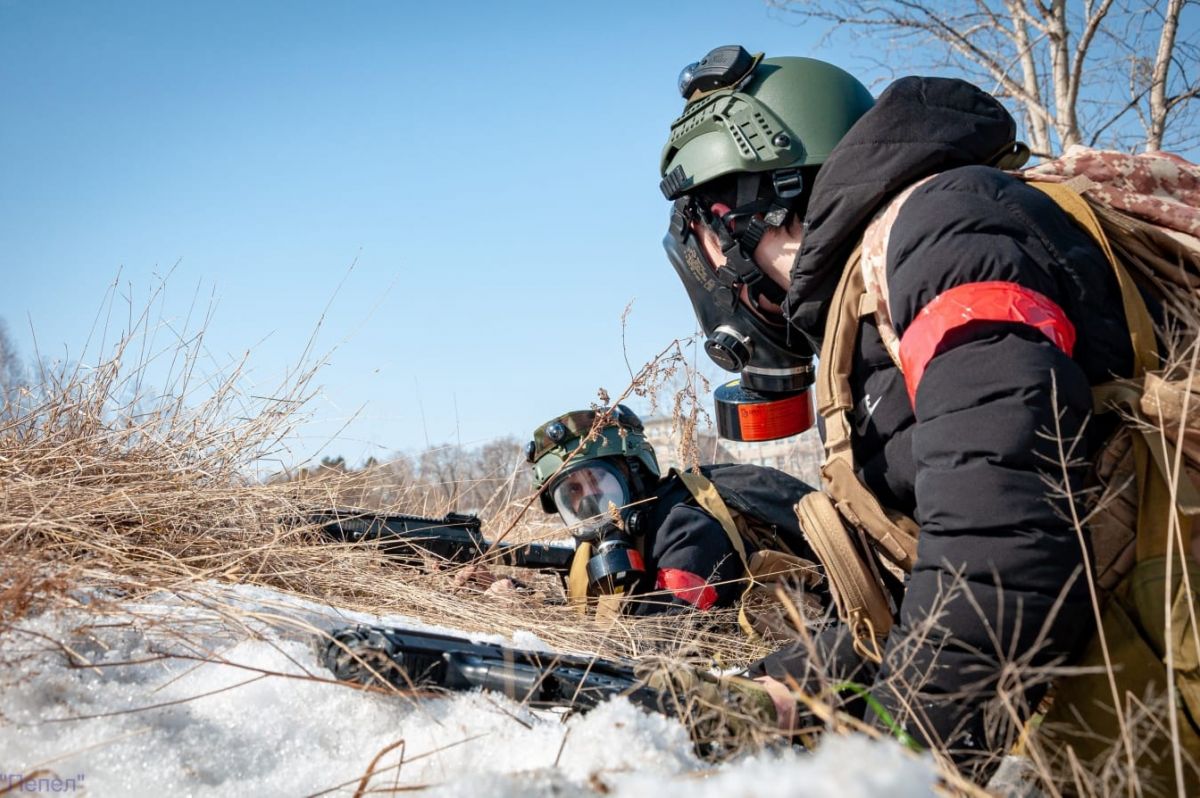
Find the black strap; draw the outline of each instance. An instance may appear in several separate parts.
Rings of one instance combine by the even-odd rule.
[[[742,286],[747,286],[751,304],[759,311],[766,313],[759,303],[763,297],[778,307],[783,305],[788,291],[770,279],[754,261],[753,254],[769,228],[785,225],[792,211],[787,201],[778,195],[773,180],[771,197],[759,197],[764,173],[741,173],[737,179],[736,207],[717,218],[707,209],[702,209],[701,217],[718,238],[721,249],[726,259],[726,265],[717,272],[718,281],[731,291],[731,302],[736,302]]]
[[[682,243],[686,243],[691,233],[691,224],[696,216],[693,209],[694,202],[688,198],[681,198],[673,203],[669,233]]]
[[[733,290],[736,302],[737,289],[744,285],[749,289],[750,299],[756,309],[763,310],[759,305],[759,298],[764,297],[776,305],[780,305],[786,297],[787,290],[769,278],[746,252],[742,241],[733,239],[727,235],[728,247],[723,245],[722,250],[726,258],[726,265],[717,272],[719,281]],[[723,223],[718,220],[717,224],[723,227]]]
[[[752,173],[751,172],[739,174],[737,182],[737,195],[736,204],[739,209],[757,202],[759,198],[759,188],[761,180],[761,174],[756,172]]]

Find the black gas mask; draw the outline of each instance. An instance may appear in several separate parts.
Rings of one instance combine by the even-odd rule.
[[[796,211],[786,200],[802,201],[803,179],[798,169],[795,175],[783,178],[786,184],[773,186],[773,199],[761,200],[746,193],[746,180],[757,186],[759,175],[740,175],[739,200],[733,209],[718,216],[714,209],[723,205],[692,195],[674,201],[669,231],[663,242],[669,258],[684,285],[700,325],[707,337],[704,350],[718,366],[741,377],[718,388],[715,394],[718,434],[723,438],[740,441],[773,440],[798,434],[814,424],[809,390],[814,380],[813,353],[805,337],[790,332],[783,318],[763,307],[763,300],[782,306],[787,291],[772,281],[753,260],[753,253],[768,228],[784,225]],[[719,271],[709,259],[691,226],[704,225],[716,235],[727,261]]]

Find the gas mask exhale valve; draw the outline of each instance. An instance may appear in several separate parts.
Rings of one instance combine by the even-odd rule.
[[[692,200],[684,198],[674,203],[670,228],[663,242],[667,255],[685,287],[699,323],[706,336],[705,352],[722,369],[740,374],[740,378],[721,386],[714,394],[718,434],[725,439],[737,441],[770,441],[798,434],[812,426],[814,418],[809,392],[814,380],[812,353],[802,336],[794,336],[795,348],[788,343],[786,325],[772,323],[746,305],[741,295],[744,287],[753,303],[757,287],[745,279],[750,268],[721,275],[708,259],[691,227],[694,220],[701,222]],[[753,282],[768,279],[755,267]]]

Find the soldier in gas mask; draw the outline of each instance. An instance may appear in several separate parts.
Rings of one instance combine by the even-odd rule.
[[[708,337],[707,349],[717,363],[741,377],[717,396],[723,436],[748,438],[738,421],[775,418],[764,437],[795,433],[809,422],[805,390],[814,382],[813,352],[820,351],[819,411],[825,418],[826,488],[835,501],[801,500],[809,538],[842,535],[842,548],[817,549],[832,576],[839,561],[859,570],[844,580],[838,602],[844,624],[807,645],[781,652],[753,669],[819,692],[815,670],[871,686],[876,699],[922,743],[939,745],[980,778],[985,777],[1046,693],[1042,670],[1077,653],[1094,629],[1081,545],[1071,519],[1085,513],[1070,503],[1083,496],[1089,465],[1113,426],[1089,418],[1093,386],[1133,373],[1133,353],[1114,271],[1095,241],[1043,193],[1010,173],[1029,155],[1015,140],[1015,121],[992,96],[960,80],[902,78],[876,99],[856,79],[833,65],[805,58],[767,58],[725,46],[685,69],[679,80],[685,108],[673,125],[661,160],[662,192],[673,205],[665,247]],[[1047,471],[1062,487],[1048,489]]]
[[[772,579],[789,577],[818,597],[828,596],[812,553],[800,533],[793,505],[813,488],[779,470],[763,466],[732,464],[703,466],[698,473],[662,472],[638,416],[622,404],[609,409],[575,411],[558,416],[537,428],[526,450],[544,511],[558,514],[579,544],[569,586],[573,599],[619,605],[621,610],[637,615],[733,607],[748,589],[748,571],[769,571]]]

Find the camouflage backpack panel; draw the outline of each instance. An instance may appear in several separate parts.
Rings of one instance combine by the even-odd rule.
[[[1112,151],[1095,150],[1076,145],[1069,148],[1063,156],[1026,170],[1023,175],[1029,179],[1062,182],[1083,178],[1086,182],[1085,196],[1095,204],[1157,227],[1200,254],[1200,167],[1170,153],[1157,152],[1134,155]]]

